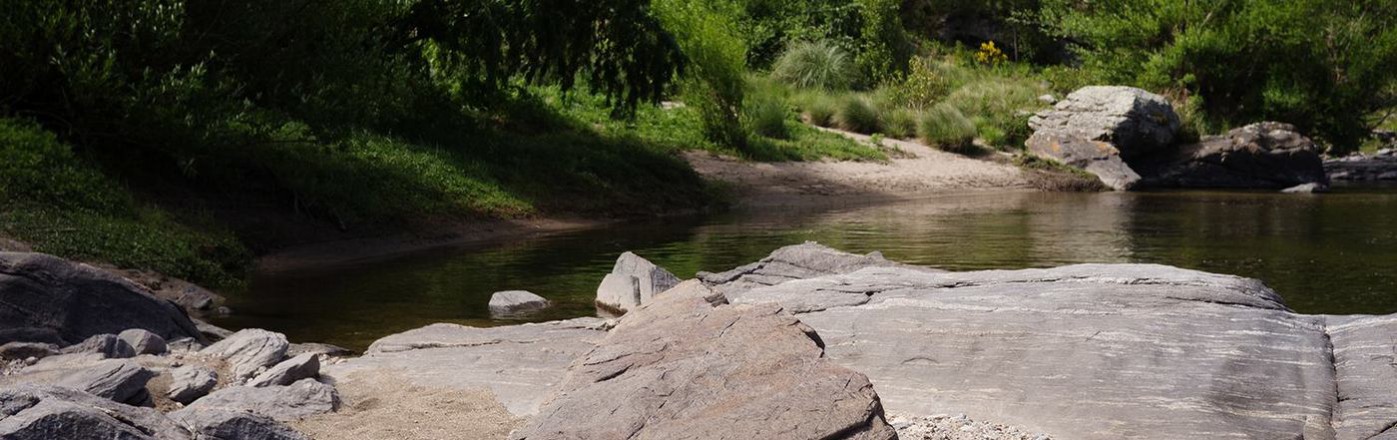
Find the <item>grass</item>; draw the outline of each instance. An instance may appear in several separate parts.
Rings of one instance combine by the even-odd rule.
[[[851,55],[831,42],[823,41],[793,43],[776,61],[772,71],[772,77],[796,88],[829,90],[833,91],[846,90],[858,80],[859,72]]]
[[[923,143],[933,146],[944,151],[959,153],[967,153],[972,151],[974,147],[973,142],[976,135],[976,128],[973,122],[962,114],[956,107],[946,104],[938,104],[924,112],[918,126],[918,133]]]
[[[850,94],[842,98],[838,105],[837,112],[834,117],[835,125],[841,129],[858,133],[871,134],[880,132],[882,124],[878,108],[874,104],[872,100],[866,96],[859,94]]]

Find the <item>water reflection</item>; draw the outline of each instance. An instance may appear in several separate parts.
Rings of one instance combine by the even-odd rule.
[[[1397,191],[1390,189],[1346,190],[1321,196],[1209,192],[1062,194],[1019,192],[954,195],[892,205],[771,208],[709,217],[615,226],[602,230],[514,241],[466,249],[443,249],[390,260],[287,274],[264,274],[254,278],[250,291],[232,299],[237,315],[218,323],[234,327],[255,326],[283,331],[296,340],[326,341],[361,348],[381,335],[442,321],[491,326],[486,310],[489,295],[496,290],[527,289],[549,298],[559,305],[534,320],[590,315],[595,286],[620,251],[633,250],[685,278],[700,270],[723,270],[758,259],[779,246],[813,240],[853,252],[881,251],[894,260],[955,270],[1038,267],[1090,262],[1157,263],[1260,278],[1282,293],[1293,309],[1315,313],[1397,313]]]

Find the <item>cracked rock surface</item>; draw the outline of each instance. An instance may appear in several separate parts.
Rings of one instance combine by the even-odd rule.
[[[1154,265],[1078,265],[1050,269],[936,273],[881,266],[734,293],[738,303],[772,302],[801,312],[797,317],[821,334],[830,360],[868,375],[889,410],[914,416],[960,412],[978,420],[992,420],[1063,438],[1102,439],[1133,438],[1312,438],[1364,439],[1397,434],[1397,369],[1392,368],[1397,317],[1338,317],[1295,314],[1285,307],[1279,295],[1257,280]]]
[[[628,314],[594,349],[573,363],[552,397],[526,427],[510,436],[514,439],[739,439],[762,438],[816,439],[893,439],[897,436],[884,419],[879,399],[865,376],[825,360],[822,346],[812,330],[774,304],[714,306],[712,291],[693,280],[659,296],[654,301]]]

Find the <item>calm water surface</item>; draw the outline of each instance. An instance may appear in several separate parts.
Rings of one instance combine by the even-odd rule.
[[[1397,187],[1378,188],[1345,188],[1323,195],[1228,192],[1180,192],[1076,194],[1039,193],[979,193],[876,206],[767,209],[653,223],[617,225],[605,229],[429,252],[312,271],[256,274],[248,291],[229,298],[236,315],[215,322],[232,328],[259,327],[280,331],[297,341],[325,341],[361,350],[380,336],[436,322],[488,325],[519,323],[488,319],[487,305],[491,292],[514,289],[530,290],[554,301],[555,307],[529,320],[545,320],[590,315],[596,286],[620,252],[630,249],[685,278],[700,270],[721,271],[759,259],[780,246],[812,240],[852,252],[882,251],[889,259],[953,270],[1046,267],[1077,263],[1154,263],[1259,278],[1282,294],[1293,309],[1308,313],[1397,313]]]

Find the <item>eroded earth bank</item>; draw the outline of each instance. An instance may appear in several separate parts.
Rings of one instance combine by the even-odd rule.
[[[247,330],[232,334],[190,320],[178,306],[156,299],[140,286],[90,267],[36,254],[0,253],[0,354],[9,359],[0,386],[0,436],[9,439],[511,438],[516,439],[747,439],[952,439],[1281,438],[1338,439],[1397,438],[1396,316],[1307,316],[1290,311],[1276,292],[1256,280],[1155,265],[1077,265],[1049,269],[949,272],[900,264],[876,254],[854,255],[809,243],[779,249],[759,262],[683,282],[631,253],[624,254],[598,291],[598,306],[624,315],[489,328],[437,324],[381,338],[360,357],[315,344],[292,344],[273,331]]]

